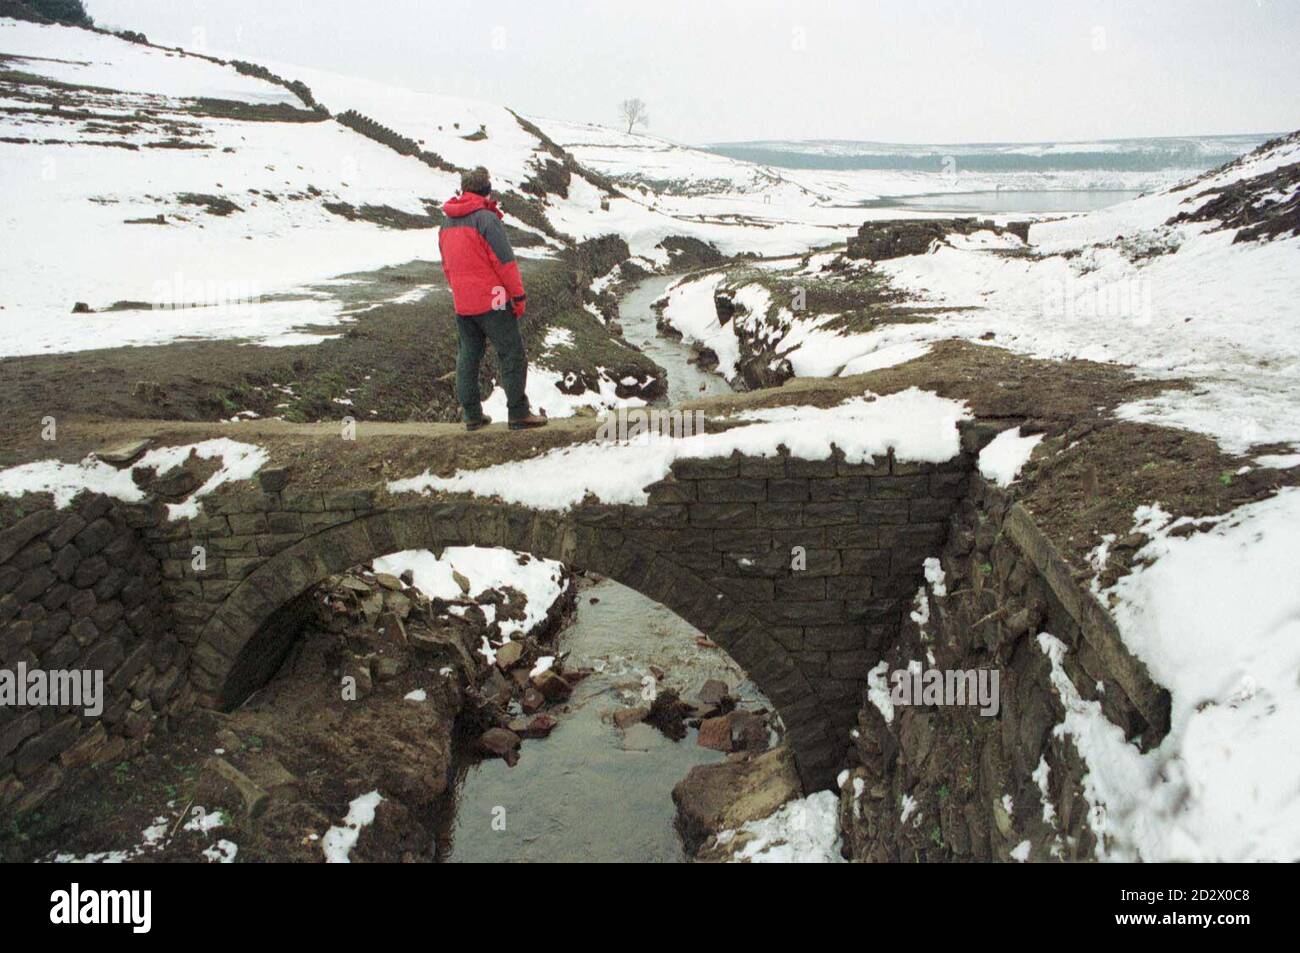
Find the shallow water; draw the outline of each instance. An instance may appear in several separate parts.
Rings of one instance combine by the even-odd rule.
[[[666,402],[673,405],[685,400],[732,392],[732,388],[720,375],[702,370],[695,364],[689,362],[690,348],[682,343],[659,336],[656,327],[656,314],[649,306],[663,295],[677,277],[671,276],[652,276],[639,283],[620,299],[620,322],[626,340],[640,348],[644,353],[667,371],[668,388]]]
[[[1108,207],[1138,196],[1140,192],[1124,190],[1028,190],[1022,191],[1005,190],[947,194],[927,194],[893,197],[869,203],[867,207],[916,211],[943,212],[958,214],[1041,214],[1086,212]]]
[[[672,788],[694,765],[721,760],[724,755],[698,746],[694,729],[681,742],[673,742],[649,726],[637,725],[626,736],[607,719],[610,712],[640,703],[651,663],[665,670],[664,685],[690,697],[707,678],[723,678],[744,701],[745,707],[769,707],[766,700],[721,649],[698,646],[699,632],[666,608],[611,580],[583,582],[573,623],[560,635],[560,649],[570,653],[566,666],[596,668],[597,672],[577,684],[567,713],[557,715],[558,725],[548,739],[523,741],[520,760],[513,769],[495,758],[471,765],[458,781],[453,822],[438,852],[441,859],[454,862],[679,862],[684,858],[673,824]]]

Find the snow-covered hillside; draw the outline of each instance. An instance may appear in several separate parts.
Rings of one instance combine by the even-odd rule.
[[[0,173],[5,199],[0,211],[5,247],[0,276],[4,355],[159,342],[179,337],[247,337],[277,344],[289,327],[338,321],[339,307],[325,295],[275,301],[268,297],[348,271],[437,256],[431,233],[351,221],[326,209],[326,203],[385,206],[423,217],[422,199],[447,196],[456,178],[414,163],[311,110],[284,86],[237,72],[233,67],[80,29],[0,20],[0,54],[10,75],[0,74]],[[78,301],[97,311],[121,302],[206,306],[153,312],[142,321],[139,309],[72,316]]]
[[[799,168],[777,163],[787,156],[793,166],[805,155],[841,155],[834,144],[802,143],[740,143],[735,146],[754,146],[755,155],[773,157],[767,163],[682,145],[644,133],[628,133],[594,123],[535,118],[535,122],[579,161],[625,187],[659,195],[659,207],[689,215],[703,208],[714,214],[751,215],[758,219],[819,214],[890,197],[1010,191],[1152,190],[1172,185],[1209,164],[1131,171],[1104,169],[1033,169],[982,171],[967,166],[964,156],[977,146],[897,146],[878,144],[885,159],[908,158],[914,167],[850,168]],[[852,209],[848,222],[856,226],[862,219],[897,213],[868,207]],[[1051,145],[1026,145],[1024,152],[1053,154]],[[1259,137],[1242,137],[1241,152],[1259,144]]]
[[[697,237],[728,253],[782,254],[836,241],[860,214],[790,183],[740,208],[704,199],[700,208],[679,207],[637,190],[615,191],[581,168],[533,125],[507,108],[278,64],[263,64],[287,81],[304,82],[325,111],[316,111],[285,84],[240,72],[235,63],[134,42],[100,32],[0,18],[0,177],[6,194],[0,216],[7,242],[0,268],[0,312],[6,356],[181,339],[235,336],[270,345],[318,340],[292,329],[336,323],[347,317],[337,299],[313,286],[343,274],[437,255],[429,212],[458,189],[458,168],[483,164],[493,171],[511,225],[543,236],[535,255],[567,241],[618,233],[647,264],[665,265],[670,257],[659,243],[670,234]],[[205,306],[153,312],[142,322],[140,310],[158,304]],[[94,313],[71,316],[78,302]]]
[[[775,181],[761,195],[741,186],[717,196],[696,194],[700,201],[681,201],[681,196],[658,193],[658,185],[644,190],[585,150],[574,151],[568,144],[573,130],[593,127],[521,117],[505,106],[417,91],[295,65],[269,63],[272,70],[304,80],[323,104],[336,113],[354,109],[459,166],[483,165],[490,169],[498,186],[533,194],[543,188],[546,217],[558,232],[579,241],[615,233],[626,240],[633,254],[655,265],[666,265],[670,256],[658,244],[669,235],[690,236],[713,244],[725,253],[787,254],[838,240],[837,232],[861,219],[860,210],[828,207],[837,199],[829,193],[812,194],[802,185]],[[768,180],[770,170],[690,150],[675,149],[670,159],[691,179],[708,178],[714,165],[728,182],[757,183]],[[546,168],[559,162],[556,147],[599,175],[591,176],[578,171],[558,176],[567,184],[558,192]],[[857,204],[872,194],[845,191],[837,197],[844,204]],[[601,175],[613,180],[614,191],[601,188]],[[701,172],[700,161],[711,163]]]

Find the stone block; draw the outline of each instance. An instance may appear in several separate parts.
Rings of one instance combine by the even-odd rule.
[[[701,480],[698,485],[698,496],[700,501],[708,503],[749,502],[760,502],[767,499],[767,482],[762,479],[751,479],[737,478],[721,480]]]
[[[875,499],[908,499],[925,496],[929,493],[929,477],[924,475],[915,475],[911,476],[886,476],[870,478],[870,498]]]
[[[858,476],[854,477],[839,477],[809,480],[811,500],[815,502],[823,502],[867,499],[870,495],[871,485],[866,477]]]
[[[729,529],[756,525],[755,505],[751,503],[739,502],[729,503],[695,503],[689,505],[689,521],[691,525],[699,527]]]
[[[810,480],[785,478],[768,480],[768,500],[775,502],[804,502],[810,500]]]
[[[857,503],[847,501],[835,502],[807,503],[803,508],[804,525],[813,527],[856,524],[859,519],[859,511]]]
[[[713,480],[739,476],[739,460],[735,456],[724,458],[679,458],[671,464],[672,473],[680,480]]]

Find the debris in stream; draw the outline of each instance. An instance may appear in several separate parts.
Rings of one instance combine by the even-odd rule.
[[[685,719],[692,714],[692,706],[681,701],[677,692],[671,689],[667,689],[658,693],[654,699],[644,720],[672,740],[679,741],[685,738],[687,733]]]

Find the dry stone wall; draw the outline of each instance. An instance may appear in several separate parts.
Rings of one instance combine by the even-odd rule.
[[[943,596],[930,586],[900,626],[898,639],[887,652],[881,680],[910,666],[944,670],[996,670],[1000,699],[996,716],[983,716],[972,706],[912,705],[893,707],[890,720],[868,695],[860,706],[854,738],[855,765],[841,789],[841,816],[846,848],[855,859],[875,862],[966,860],[1072,861],[1093,859],[1098,840],[1083,784],[1087,770],[1070,739],[1053,731],[1065,717],[1038,634],[1046,632],[1066,645],[1062,667],[1083,699],[1099,702],[1105,715],[1144,751],[1158,744],[1169,729],[1169,696],[1126,649],[1110,617],[1013,495],[973,474],[971,489],[955,511],[941,559]]]
[[[158,562],[147,547],[141,530],[160,515],[153,507],[125,506],[105,496],[84,494],[73,505],[57,510],[48,497],[24,497],[0,531],[0,664],[13,688],[20,674],[79,671],[102,672],[102,714],[87,715],[87,705],[0,704],[0,814],[26,812],[38,806],[81,769],[122,759],[136,752],[160,718],[189,704],[188,649],[179,642],[171,625]]]

